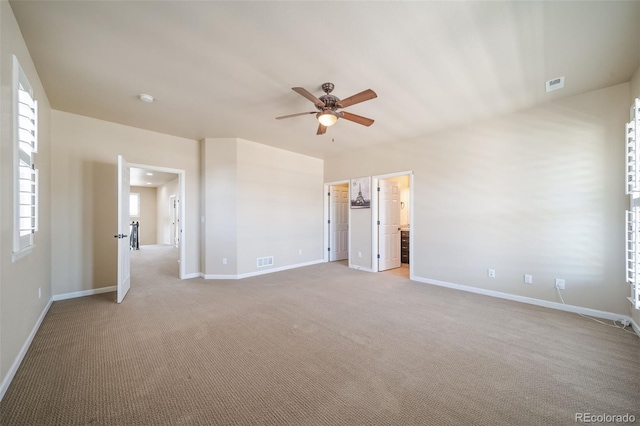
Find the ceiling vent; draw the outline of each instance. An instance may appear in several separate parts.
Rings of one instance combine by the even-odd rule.
[[[547,81],[546,84],[546,92],[550,92],[564,87],[564,83],[565,77],[563,76],[561,77],[555,78]]]

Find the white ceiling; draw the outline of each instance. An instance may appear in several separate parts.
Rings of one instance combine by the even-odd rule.
[[[640,64],[640,1],[455,2],[303,1],[296,2],[148,1],[43,1],[21,0],[10,2],[53,108],[78,114],[193,139],[224,137],[242,138],[322,158],[352,149],[418,137],[444,128],[514,111],[552,100],[629,81]],[[370,128],[340,119],[324,136],[316,136],[317,120],[311,115],[275,121],[276,116],[315,110],[313,104],[290,89],[300,85],[320,97],[322,82],[334,82],[336,96],[343,98],[371,87],[379,98],[346,108],[350,112],[377,120]],[[545,94],[545,80],[565,75],[565,89]],[[137,94],[148,93],[158,99],[151,105],[138,101]]]
[[[154,187],[158,187],[178,178],[177,174],[162,172],[143,168],[131,167],[130,170],[130,186]]]

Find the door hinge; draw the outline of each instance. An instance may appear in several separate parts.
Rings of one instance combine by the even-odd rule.
[[[327,195],[328,196],[330,197],[330,192],[328,192]]]
[[[377,258],[380,259],[380,254],[379,255],[378,253]]]
[[[330,220],[328,220],[327,223],[330,224]]]
[[[378,219],[377,224],[379,227],[381,224],[381,223]]]
[[[327,251],[330,251],[330,247],[329,248],[328,246]]]
[[[380,187],[377,187],[377,191],[380,192]]]

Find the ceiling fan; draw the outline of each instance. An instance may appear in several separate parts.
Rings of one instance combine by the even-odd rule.
[[[311,114],[316,114],[319,124],[316,135],[323,135],[326,131],[327,127],[332,126],[340,118],[366,126],[373,124],[374,120],[344,111],[336,111],[339,109],[345,108],[352,105],[376,98],[377,94],[372,90],[368,89],[342,100],[331,94],[334,88],[334,84],[330,83],[323,83],[322,90],[326,93],[318,98],[302,87],[293,87],[292,90],[313,102],[318,111],[307,112],[299,113],[276,117],[276,119],[282,119]]]

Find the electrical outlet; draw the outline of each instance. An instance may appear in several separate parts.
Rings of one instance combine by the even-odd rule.
[[[494,278],[496,277],[496,273],[495,269],[488,269],[488,277],[490,278]]]
[[[555,281],[555,286],[556,288],[561,290],[565,289],[565,281],[564,279],[556,278]]]
[[[41,289],[39,286],[38,293],[38,298],[41,299]]]
[[[524,283],[528,284],[532,284],[532,275],[528,274],[525,274],[524,277]]]
[[[299,255],[302,255],[302,249],[299,250]]]
[[[222,258],[222,264],[225,265],[227,264],[227,258]]]
[[[358,251],[358,257],[361,258],[362,256],[362,252]]]

